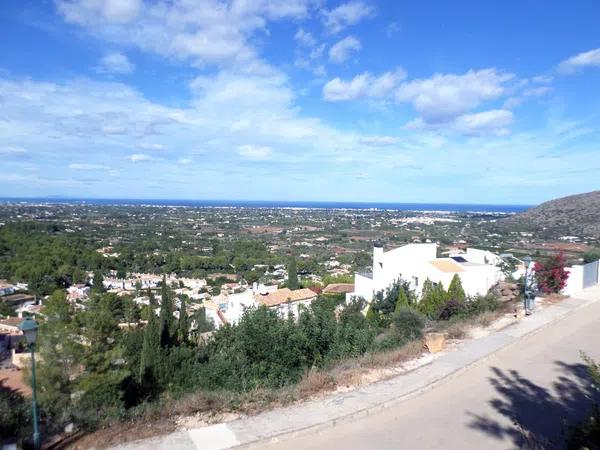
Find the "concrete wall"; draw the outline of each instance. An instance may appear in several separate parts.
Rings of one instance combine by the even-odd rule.
[[[20,369],[31,366],[31,356],[30,352],[16,353],[14,349],[12,351],[12,361],[13,365]],[[36,353],[36,360],[39,359]]]
[[[574,265],[576,266],[567,267],[566,269],[569,273],[569,277],[566,284],[565,288],[563,290],[563,294],[571,296],[575,295],[580,292],[583,288],[583,265]]]

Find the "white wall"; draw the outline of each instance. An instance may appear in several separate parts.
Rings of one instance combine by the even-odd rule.
[[[502,278],[502,274],[495,266],[487,265],[483,265],[479,266],[465,266],[466,271],[459,274],[463,288],[466,294],[470,296],[481,295],[487,294],[490,288]]]
[[[348,295],[347,294],[347,299],[354,297],[363,297],[366,301],[370,302],[373,297],[373,280],[357,273],[355,276],[355,285],[354,292]]]
[[[377,279],[374,277],[374,284],[373,289],[377,292],[386,288],[399,278],[403,278],[405,281],[412,282],[412,277],[419,277],[419,286],[421,286],[424,280],[423,276],[428,272],[429,261],[436,260],[437,245],[434,243],[429,244],[410,244],[384,253],[383,258],[383,275]]]
[[[569,277],[566,284],[565,288],[563,290],[563,294],[571,296],[575,295],[580,292],[583,288],[583,265],[573,265],[575,266],[565,268],[569,273]]]
[[[497,265],[501,262],[501,258],[490,251],[473,248],[467,248],[466,253],[466,257],[467,261],[474,263],[482,264]]]

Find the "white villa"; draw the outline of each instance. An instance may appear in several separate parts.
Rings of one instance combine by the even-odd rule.
[[[464,291],[468,295],[485,295],[491,287],[504,277],[498,266],[501,259],[498,255],[488,251],[470,248],[463,252],[450,253],[448,257],[437,258],[437,243],[413,243],[385,252],[382,245],[375,243],[373,251],[373,266],[372,273],[366,274],[355,273],[355,291],[346,295],[347,299],[363,297],[367,302],[371,302],[375,293],[385,289],[399,278],[410,283],[410,287],[419,295],[422,289],[423,284],[427,278],[434,283],[441,283],[447,289],[455,273],[460,277]]]
[[[278,289],[276,285],[272,286],[258,285],[255,283],[252,289],[248,289],[240,293],[228,295],[220,295],[202,303],[206,308],[207,315],[214,323],[216,328],[220,328],[224,323],[237,324],[247,309],[254,308],[263,305],[276,310],[284,317],[291,313],[294,317],[298,318],[300,305],[307,306],[318,297],[314,291],[306,288],[294,290],[286,288]]]

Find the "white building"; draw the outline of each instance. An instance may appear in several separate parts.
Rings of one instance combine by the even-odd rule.
[[[464,290],[467,295],[485,295],[494,284],[503,279],[503,275],[498,266],[500,257],[491,252],[477,249],[469,249],[462,253],[452,253],[446,258],[437,258],[437,243],[413,243],[385,252],[380,244],[375,244],[373,251],[373,263],[372,274],[355,274],[355,291],[346,295],[348,299],[355,297],[363,297],[368,303],[372,300],[375,293],[386,289],[396,280],[400,278],[410,284],[410,288],[420,295],[424,281],[428,279],[434,283],[441,283],[447,289],[455,274],[459,275]]]
[[[0,281],[0,296],[7,296],[15,293],[15,286],[6,282],[2,281]]]
[[[228,295],[222,294],[202,303],[206,307],[207,317],[211,318],[215,324],[216,329],[225,324],[237,324],[246,310],[263,305],[271,309],[275,309],[281,314],[286,317],[290,312],[294,317],[298,317],[300,305],[308,306],[318,296],[315,292],[307,288],[295,290],[291,290],[287,288],[277,289],[277,286],[266,286],[262,285],[258,286],[255,284],[252,289],[248,289],[240,293]]]
[[[76,284],[67,288],[67,298],[71,303],[77,300],[81,300],[89,297],[90,293],[90,287],[83,284]]]

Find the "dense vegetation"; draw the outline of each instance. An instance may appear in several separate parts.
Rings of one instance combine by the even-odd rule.
[[[55,289],[67,287],[73,283],[83,282],[87,281],[86,270],[107,269],[114,265],[114,261],[103,257],[98,253],[92,250],[90,243],[79,237],[66,237],[61,231],[61,227],[51,224],[43,224],[31,222],[9,223],[0,228],[0,279],[7,279],[27,282],[32,293],[39,295],[51,294]]]
[[[283,317],[274,310],[261,307],[247,311],[238,325],[221,327],[208,340],[200,339],[200,333],[210,328],[201,315],[190,317],[185,313],[185,298],[178,299],[166,284],[162,285],[160,306],[150,293],[150,306],[141,309],[127,296],[121,297],[95,289],[84,310],[75,310],[65,299],[64,291],[58,290],[45,303],[39,339],[38,387],[44,422],[51,430],[71,421],[85,429],[92,429],[107,421],[131,417],[141,408],[166,396],[176,397],[190,391],[232,392],[243,393],[261,389],[277,389],[297,383],[308,371],[328,368],[344,359],[398,347],[421,336],[428,320],[425,314],[429,307],[417,307],[414,295],[401,280],[379,295],[365,318],[361,300],[348,304],[334,297],[319,297],[310,307],[302,308],[298,318]],[[464,299],[461,286],[454,286],[453,300],[462,299],[463,307],[451,314],[474,314],[493,307],[481,299]],[[148,320],[144,327],[118,325],[135,321],[139,318]],[[449,303],[441,303],[437,320]]]

